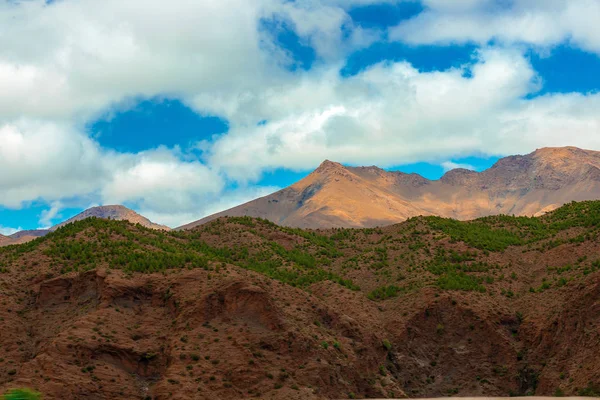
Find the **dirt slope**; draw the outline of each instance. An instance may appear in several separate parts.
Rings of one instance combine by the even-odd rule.
[[[346,167],[334,162],[326,161],[306,178],[291,186],[278,192],[184,226],[178,229],[188,229],[222,216],[248,216],[264,218],[281,225],[306,228],[351,227],[367,227],[382,226],[400,222],[410,217],[420,215],[435,215],[465,220],[496,214],[535,215],[552,210],[570,201],[592,200],[600,198],[600,152],[584,150],[572,147],[560,148],[544,148],[524,156],[512,156],[501,159],[492,168],[479,173],[462,169],[451,170],[439,180],[432,181],[415,174],[385,171],[376,167]]]
[[[67,226],[24,246],[0,249],[0,319],[0,393],[8,387],[27,386],[40,390],[49,399],[307,399],[538,395],[599,395],[600,387],[600,202],[572,203],[540,218],[490,217],[469,223],[432,217],[414,218],[401,224],[378,229],[303,231],[249,218],[223,218],[189,231],[166,232],[148,229],[125,222],[90,218]]]

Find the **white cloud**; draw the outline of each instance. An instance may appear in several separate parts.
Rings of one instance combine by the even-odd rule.
[[[427,0],[428,10],[401,24],[390,32],[390,38],[414,44],[477,43],[484,45],[493,40],[506,44],[525,43],[544,48],[568,42],[585,50],[600,53],[600,2],[593,0],[512,0],[502,7],[500,3],[489,0],[463,0],[459,1]]]
[[[51,203],[50,209],[43,212],[40,218],[40,226],[49,226],[55,221],[64,205],[61,200],[84,196],[85,202],[114,203],[129,202],[164,212],[168,208],[176,210],[202,210],[208,198],[223,189],[223,177],[197,161],[183,161],[175,150],[161,149],[135,154],[117,153],[100,148],[95,142],[68,125],[61,125],[46,121],[34,122],[22,120],[13,124],[0,125],[0,170],[8,172],[0,175],[0,205],[11,208],[19,208],[28,202],[42,199]]]
[[[0,234],[5,236],[9,236],[23,229],[21,228],[15,228],[5,227],[0,225]]]
[[[102,1],[58,1],[48,5],[45,0],[30,0],[14,2],[0,2],[0,39],[4,43],[0,50],[0,170],[7,171],[0,176],[0,205],[16,209],[31,201],[40,199],[53,204],[41,217],[40,223],[46,225],[58,216],[61,200],[84,196],[87,202],[127,202],[156,213],[200,213],[219,203],[218,196],[224,189],[224,178],[209,165],[186,158],[182,161],[178,151],[165,149],[137,154],[123,154],[101,148],[82,131],[83,124],[112,106],[131,103],[132,99],[160,95],[175,97],[187,102],[205,95],[210,106],[197,108],[199,112],[217,111],[223,116],[231,113],[219,108],[219,98],[225,104],[232,104],[232,99],[259,98],[270,85],[289,85],[298,76],[282,67],[286,61],[286,54],[274,44],[270,35],[259,27],[261,19],[274,17],[291,22],[304,42],[314,45],[319,57],[329,60],[340,58],[353,47],[368,45],[377,34],[355,30],[349,40],[343,40],[341,26],[350,22],[345,10],[353,4],[367,4],[375,1],[364,0],[336,2],[303,0],[291,3],[284,0],[179,0],[174,3],[160,0]],[[260,113],[248,111],[253,124]]]
[[[494,154],[498,150],[486,147],[487,135],[483,127],[497,129],[501,126],[497,112],[519,106],[521,97],[537,88],[536,74],[518,51],[487,49],[480,53],[471,78],[465,77],[462,68],[441,72],[421,73],[407,63],[378,64],[349,79],[341,78],[334,70],[316,74],[297,85],[274,88],[261,96],[257,107],[265,107],[269,123],[258,127],[235,123],[239,120],[245,121],[253,102],[234,107],[228,117],[232,123],[232,131],[214,144],[209,162],[224,169],[230,177],[255,179],[262,169],[283,166],[294,169],[313,167],[327,157],[344,163],[389,166],[426,159],[440,161],[449,156],[481,150]]]
[[[476,169],[475,167],[469,164],[462,163],[458,163],[451,161],[445,161],[440,164],[444,170],[444,172],[447,172],[454,169],[465,169],[475,171]]]
[[[340,25],[351,23],[345,10],[324,0],[302,0],[291,2],[284,0],[178,0],[170,3],[160,0],[129,0],[125,6],[120,0],[105,0],[57,1],[48,6],[45,0],[0,2],[0,23],[4,28],[0,34],[3,45],[0,49],[0,119],[24,116],[40,118],[88,118],[112,104],[131,97],[164,94],[184,98],[202,93],[217,97],[238,95],[257,90],[266,83],[285,80],[295,75],[279,67],[279,62],[285,63],[285,52],[275,46],[270,35],[259,28],[261,20],[275,17],[291,22],[302,39],[314,46],[319,56],[329,59],[344,56],[342,50],[351,51],[344,38]],[[345,7],[376,1],[344,1]],[[357,43],[364,45],[369,44],[364,31]]]
[[[118,162],[119,156],[110,153],[102,154],[96,143],[66,124],[22,119],[12,123],[0,124],[0,168],[3,172],[0,176],[0,204],[12,208],[20,207],[23,202],[31,201],[41,198],[52,201],[65,197],[70,197],[95,190],[110,174],[111,168]]]
[[[168,226],[175,227],[181,226],[204,217],[233,207],[263,196],[276,192],[281,188],[269,186],[252,186],[241,188],[210,197],[203,203],[198,203],[194,209],[174,209],[172,208],[158,211],[154,208],[140,208],[140,213],[153,221],[157,221]]]
[[[53,224],[53,222],[56,218],[60,217],[60,211],[63,207],[63,204],[59,201],[55,201],[50,204],[50,209],[42,211],[39,221],[43,228],[44,229],[50,228]]]
[[[462,67],[441,72],[420,72],[407,63],[381,63],[349,79],[340,78],[335,69],[316,71],[295,84],[272,87],[254,98],[250,97],[228,108],[232,130],[213,144],[208,162],[236,179],[256,179],[264,169],[283,167],[298,170],[313,168],[326,158],[349,164],[389,166],[419,161],[442,162],[449,158],[474,154],[495,155],[521,154],[546,146],[574,145],[592,149],[600,149],[600,139],[596,133],[600,123],[600,95],[582,95],[554,94],[526,100],[526,96],[540,89],[540,80],[528,61],[518,49],[504,48],[487,48],[480,51],[467,78]],[[257,112],[270,122],[265,126],[246,125],[249,116]]]
[[[174,210],[194,210],[202,203],[202,199],[220,193],[223,189],[224,183],[221,177],[199,162],[183,162],[178,159],[168,152],[141,153],[130,165],[124,166],[115,172],[112,178],[102,189],[101,196],[106,204],[117,204],[127,202],[136,202],[140,207],[164,213]]]

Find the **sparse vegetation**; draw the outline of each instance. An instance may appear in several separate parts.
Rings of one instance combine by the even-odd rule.
[[[600,384],[597,385],[591,382],[586,386],[586,387],[579,390],[578,394],[579,396],[592,397],[600,397]]]
[[[368,298],[372,300],[385,300],[389,298],[397,296],[400,289],[397,286],[392,285],[388,286],[379,287],[368,294]]]
[[[481,285],[482,279],[471,276],[462,272],[460,273],[450,272],[439,277],[437,281],[437,286],[442,289],[447,290],[454,290],[471,291],[484,292],[486,291],[485,287]]]
[[[268,241],[268,246],[264,247],[258,252],[250,252],[247,246],[237,247],[222,247],[212,246],[202,239],[203,231],[181,232],[167,232],[152,230],[138,225],[134,226],[127,222],[92,218],[69,224],[46,236],[20,246],[12,246],[0,249],[2,253],[23,254],[41,247],[46,256],[63,265],[61,273],[73,271],[86,271],[98,267],[100,263],[114,269],[119,269],[129,272],[152,273],[161,272],[171,269],[191,269],[195,268],[212,269],[211,263],[230,263],[258,272],[296,287],[305,287],[316,282],[329,280],[353,290],[359,290],[354,283],[322,268],[316,256],[298,248],[287,250],[274,241]],[[325,250],[325,255],[337,254],[329,239],[321,236],[287,228],[280,228],[302,236]],[[225,222],[218,220],[205,228],[211,233],[224,227]],[[275,225],[263,220],[255,220],[254,224],[263,224],[276,227]],[[248,221],[244,219],[243,225],[248,227]],[[239,218],[231,221],[239,223]]]
[[[106,347],[132,345],[154,351],[136,354],[136,360],[152,368],[168,359],[177,367],[164,378],[173,392],[194,380],[203,391],[210,387],[240,390],[229,372],[235,370],[229,358],[214,349],[234,349],[246,355],[241,369],[267,383],[268,389],[317,390],[299,378],[318,366],[337,365],[346,372],[364,351],[370,366],[362,378],[375,390],[397,383],[398,377],[411,382],[414,397],[426,394],[424,387],[434,387],[440,393],[467,393],[468,387],[456,387],[456,382],[441,383],[438,377],[444,371],[446,342],[476,351],[487,348],[477,342],[491,336],[508,356],[495,359],[494,364],[477,373],[490,375],[476,380],[484,388],[495,388],[522,375],[531,381],[531,373],[518,370],[539,361],[540,354],[526,345],[539,327],[539,315],[571,324],[571,309],[538,314],[536,302],[557,296],[562,301],[576,291],[587,292],[597,282],[600,262],[595,252],[600,225],[600,202],[573,203],[541,218],[498,216],[467,222],[422,216],[392,227],[368,229],[339,229],[311,231],[281,227],[264,220],[245,217],[219,219],[190,231],[160,232],[124,222],[90,219],[73,223],[31,243],[0,249],[0,279],[20,278],[17,282],[39,282],[31,271],[44,267],[42,278],[63,280],[62,274],[104,268],[111,282],[149,282],[133,301],[122,299],[102,308],[106,315],[125,320],[144,310],[144,301],[151,296],[152,302],[168,309],[164,347],[145,347],[155,336],[141,317],[128,326],[108,327],[100,320],[84,330],[80,324],[61,322],[70,349],[81,348],[83,340]],[[4,285],[3,293],[16,292],[12,303],[3,303],[3,317],[28,319],[37,312],[36,292],[27,287],[27,292]],[[240,319],[219,317],[230,307],[226,286],[239,280],[251,285],[251,319],[244,314],[245,303],[240,306]],[[424,352],[425,367],[432,372],[416,378],[403,370],[407,343],[418,346],[422,336],[433,339]],[[581,379],[573,368],[562,365],[566,372],[553,370],[556,391],[595,397],[599,390],[591,383],[581,390],[574,386]],[[75,359],[76,372],[93,384],[106,384],[102,358]],[[51,299],[53,307],[78,307],[76,317],[95,308],[94,300],[75,301],[70,292]],[[575,334],[580,331],[595,341],[595,322],[578,315]],[[7,381],[22,371],[12,354],[1,365]],[[299,348],[311,356],[292,365],[279,364],[286,354],[300,354]],[[549,248],[565,245],[560,260],[554,261],[542,253]],[[362,384],[343,389],[359,399],[365,397]],[[254,341],[262,323],[277,333]],[[380,332],[365,339],[365,326],[375,320]],[[30,350],[26,340],[14,346],[15,354],[27,355]],[[490,323],[482,307],[497,307]],[[198,286],[182,291],[183,277]],[[344,312],[357,304],[361,313]],[[258,396],[256,387],[248,390],[248,396]],[[177,271],[198,270],[182,277]],[[503,340],[512,340],[508,353]],[[209,320],[194,323],[196,315]],[[290,285],[306,291],[293,290]]]
[[[19,389],[12,389],[8,391],[0,397],[1,400],[42,400],[42,394],[32,389],[26,388],[21,388]]]

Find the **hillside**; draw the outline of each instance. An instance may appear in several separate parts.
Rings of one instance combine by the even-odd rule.
[[[153,223],[148,219],[132,210],[122,205],[110,205],[106,206],[92,207],[73,217],[57,225],[53,226],[50,230],[53,231],[67,224],[93,217],[121,221],[127,221],[133,224],[139,224],[147,228],[162,230],[170,230],[170,228],[166,226]]]
[[[20,239],[24,237],[32,237],[36,238],[38,237],[45,236],[49,231],[44,229],[40,229],[38,230],[27,230],[19,231],[15,233],[10,235],[9,238],[14,239]]]
[[[282,227],[265,220],[247,218],[222,218],[188,231],[157,231],[123,221],[90,218],[70,224],[30,243],[0,249],[0,291],[4,303],[0,313],[5,328],[0,336],[0,393],[8,387],[28,386],[42,391],[48,399],[228,399],[251,398],[287,399],[539,395],[599,395],[600,384],[600,202],[572,203],[537,218],[498,216],[464,222],[437,217],[416,217],[400,224],[376,229],[337,229],[310,231]]]
[[[7,237],[0,238],[0,247],[5,246],[21,244],[31,241],[44,236],[53,231],[68,224],[90,218],[98,218],[123,221],[127,221],[133,224],[139,224],[148,228],[169,231],[169,227],[153,223],[148,219],[130,209],[120,205],[113,205],[111,206],[101,206],[90,208],[71,218],[48,229],[28,230],[19,231]]]
[[[179,228],[188,229],[222,216],[247,216],[264,218],[281,225],[304,228],[369,227],[391,225],[419,215],[435,215],[463,220],[498,214],[533,216],[552,210],[571,201],[593,200],[600,199],[600,152],[565,147],[561,148],[544,148],[524,156],[512,156],[501,159],[490,169],[480,172],[458,169],[447,172],[440,180],[428,180],[419,175],[385,171],[376,167],[346,167],[334,162],[326,161],[306,178],[289,187],[270,195],[208,217]]]

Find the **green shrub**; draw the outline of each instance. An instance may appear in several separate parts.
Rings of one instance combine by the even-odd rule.
[[[589,383],[587,387],[579,390],[579,396],[592,397],[600,397],[600,385],[596,385],[592,383]]]
[[[392,345],[391,342],[386,339],[384,339],[382,343],[384,348],[388,351],[390,351],[392,349]]]
[[[397,296],[400,289],[397,286],[392,285],[380,287],[374,290],[367,295],[370,300],[384,300],[393,297]]]
[[[42,400],[42,395],[40,393],[28,388],[21,388],[19,389],[12,389],[5,393],[1,398],[3,400]]]
[[[452,290],[473,291],[484,292],[487,290],[480,284],[481,280],[473,276],[471,276],[461,272],[461,273],[450,272],[439,277],[437,281],[437,286],[445,290]]]

